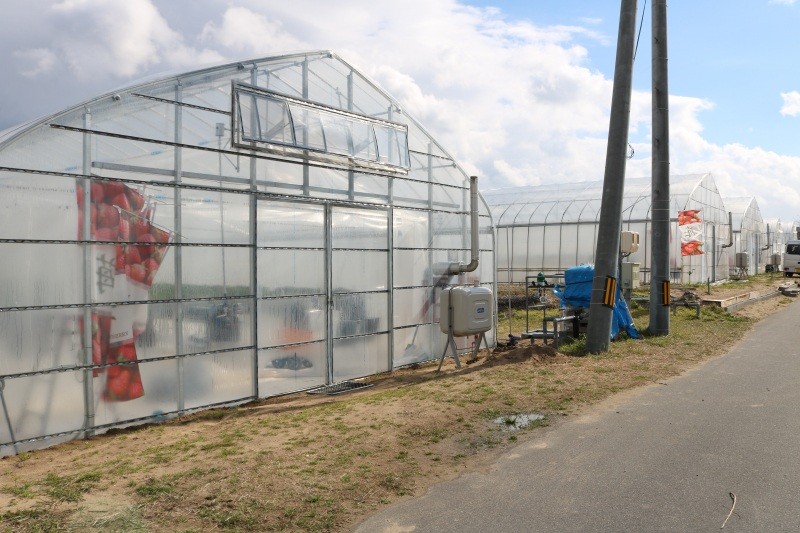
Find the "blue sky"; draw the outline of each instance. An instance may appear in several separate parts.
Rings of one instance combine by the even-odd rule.
[[[670,93],[707,99],[715,105],[701,115],[706,138],[721,144],[738,143],[793,155],[800,155],[800,118],[780,115],[783,104],[781,93],[800,90],[800,61],[796,58],[800,47],[800,4],[793,1],[775,2],[752,0],[693,0],[668,2],[669,87]],[[499,8],[508,17],[526,19],[541,25],[572,25],[592,28],[616,41],[620,2],[589,0],[551,0],[483,1],[467,0],[468,5]],[[634,88],[648,92],[651,86],[650,1],[637,0],[637,21],[641,20],[643,7],[645,12],[634,71]],[[589,51],[589,65],[613,79],[615,48],[592,39],[578,38]]]
[[[533,0],[521,1],[447,0],[344,0],[338,3],[315,0],[29,0],[7,4],[0,19],[0,130],[40,117],[157,73],[191,70],[213,64],[310,49],[331,49],[360,69],[400,101],[469,172],[480,175],[482,188],[602,179],[603,175],[620,3],[612,0]],[[668,3],[671,173],[712,173],[723,196],[755,196],[765,219],[800,220],[800,72],[795,55],[800,48],[800,0],[694,0]],[[636,154],[628,163],[628,176],[643,177],[650,175],[650,4],[648,0],[635,68],[629,137]],[[646,4],[639,0],[638,21]]]

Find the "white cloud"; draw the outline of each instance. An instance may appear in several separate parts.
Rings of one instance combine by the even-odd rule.
[[[773,4],[794,5],[797,1],[798,0],[769,0],[769,4]]]
[[[106,0],[63,0],[50,6],[46,14],[50,22],[50,30],[44,38],[48,41],[45,47],[19,50],[16,55],[38,60],[36,68],[21,71],[23,75],[36,76],[48,73],[57,63],[61,63],[79,79],[89,79],[95,76],[102,78],[111,75],[123,78],[137,76],[155,67],[162,69],[196,65],[220,60],[223,56],[210,50],[195,50],[185,45],[181,34],[170,26],[150,0],[128,0],[121,2]]]
[[[780,93],[783,100],[783,105],[780,111],[781,114],[785,116],[792,116],[792,117],[800,115],[800,92],[796,91],[790,91],[792,92]]]
[[[34,78],[42,74],[50,72],[55,66],[57,61],[57,57],[51,50],[44,48],[35,48],[31,49],[19,50],[14,52],[14,56],[24,62],[26,66],[20,71],[23,76],[29,78]]]
[[[207,23],[201,34],[201,39],[205,42],[214,42],[238,53],[242,52],[259,55],[271,50],[290,51],[308,48],[306,43],[283,30],[281,22],[256,13],[245,7],[230,7],[224,14],[222,22],[219,26],[212,21]]]

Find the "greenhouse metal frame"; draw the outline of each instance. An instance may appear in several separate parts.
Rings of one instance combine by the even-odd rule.
[[[470,261],[469,179],[452,157],[390,96],[331,51],[317,51],[229,64],[140,83],[0,134],[0,245],[4,259],[0,268],[0,384],[3,411],[0,423],[0,454],[7,455],[123,426],[159,420],[197,409],[234,404],[363,377],[439,357],[446,338],[438,326],[438,295],[443,286],[466,283],[495,286],[494,232],[489,211],[481,200],[479,270],[457,276],[443,275],[437,265]],[[461,338],[458,349],[469,350],[474,339]]]

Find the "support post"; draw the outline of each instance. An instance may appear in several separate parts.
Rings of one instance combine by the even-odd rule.
[[[175,332],[176,354],[185,355],[184,322],[184,303],[180,301],[183,297],[183,289],[182,282],[183,272],[182,221],[182,150],[181,146],[182,140],[182,84],[179,80],[175,88],[175,95],[176,103],[174,113],[175,123],[174,140],[177,145],[174,151],[174,177],[175,183],[173,213],[174,219],[174,233],[173,240],[175,292],[174,297],[180,302],[176,304],[174,322]],[[180,356],[177,360],[177,410],[181,413],[185,408],[185,358]]]
[[[616,277],[617,259],[619,247],[627,147],[632,81],[632,72],[636,22],[636,0],[622,0],[621,7],[616,60],[602,200],[599,223],[594,275],[590,305],[590,316],[587,334],[587,348],[589,352],[596,353],[608,350],[613,310],[603,305],[603,296],[607,277]]]
[[[93,292],[93,245],[91,241],[91,215],[90,211],[91,199],[91,145],[91,134],[87,132],[91,127],[91,110],[87,108],[84,113],[84,127],[86,131],[83,135],[83,152],[82,173],[84,177],[80,179],[83,187],[83,229],[81,237],[83,250],[83,291],[84,303],[91,304]],[[90,367],[83,370],[84,415],[83,438],[88,438],[94,434],[95,418],[95,408],[93,371]],[[83,364],[87,367],[93,364],[92,323],[93,306],[83,307],[82,315],[83,325],[82,339],[83,343]]]
[[[651,195],[652,215],[652,241],[651,252],[652,258],[650,292],[650,302],[659,302],[658,294],[664,281],[669,281],[670,211],[669,155],[668,71],[667,52],[666,0],[652,0],[652,31],[653,35],[652,58],[652,187]],[[660,305],[649,305],[649,334],[661,336],[669,334],[670,324],[669,307]]]

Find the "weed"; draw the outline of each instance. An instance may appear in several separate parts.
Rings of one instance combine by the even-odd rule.
[[[58,501],[76,502],[81,500],[84,493],[89,492],[97,483],[101,477],[100,472],[89,472],[70,476],[59,476],[53,473],[48,474],[41,484],[45,487],[45,493],[51,498]]]
[[[31,483],[21,483],[23,484],[6,487],[3,488],[3,492],[10,494],[19,498],[31,499],[35,497],[34,493],[31,489]]]
[[[439,442],[446,437],[447,433],[443,428],[432,428],[428,433],[427,437],[427,441],[434,444]]]
[[[391,473],[381,479],[379,485],[385,489],[394,492],[396,495],[401,496],[408,494],[408,490],[403,486],[401,479],[397,474]]]
[[[50,508],[36,507],[34,508],[12,512],[0,513],[0,523],[9,528],[8,531],[33,531],[50,532],[63,531],[63,518],[54,513]],[[15,526],[19,526],[18,530]]]
[[[140,496],[152,500],[158,499],[163,495],[169,494],[173,492],[173,488],[171,484],[162,480],[158,480],[152,477],[147,479],[144,483],[136,487],[135,491]]]
[[[241,503],[237,503],[229,501],[218,502],[214,500],[205,507],[201,508],[197,513],[199,517],[211,520],[219,528],[228,530],[249,531],[260,530],[262,525],[259,518],[264,510],[260,509],[264,506],[258,501],[253,499],[248,499]],[[294,515],[295,507],[285,510],[284,515],[288,518]]]

